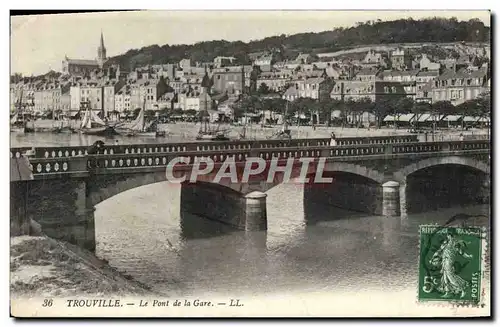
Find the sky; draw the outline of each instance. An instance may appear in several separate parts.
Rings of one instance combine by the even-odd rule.
[[[360,21],[375,20],[391,20],[406,18],[418,19],[437,16],[449,18],[455,17],[459,20],[479,19],[490,26],[490,13],[486,11],[467,11],[151,11],[69,14],[25,16],[11,16],[11,73],[19,72],[25,75],[36,75],[45,73],[51,69],[61,71],[61,63],[65,56],[75,59],[96,59],[101,30],[103,34],[108,57],[121,54],[130,49],[135,49],[154,44],[192,44],[197,42],[223,39],[230,41],[241,40],[245,42],[275,35],[308,32],[319,32],[333,29],[337,27],[349,27]]]

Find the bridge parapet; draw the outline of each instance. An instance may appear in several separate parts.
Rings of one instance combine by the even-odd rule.
[[[218,151],[254,149],[301,147],[315,147],[319,146],[328,147],[330,144],[330,138],[315,138],[313,139],[271,140],[243,140],[224,142],[194,142],[139,144],[115,145],[106,145],[98,152],[103,155],[120,153],[125,154],[148,153],[159,153],[202,151]],[[336,138],[337,145],[342,146],[358,145],[381,144],[394,144],[418,142],[417,135],[399,135],[397,136],[363,137],[358,137]],[[87,154],[87,146],[65,146],[61,147],[35,147],[35,157],[40,158],[49,158],[72,157]],[[32,148],[30,147],[17,147],[11,149],[10,153],[11,157],[20,157],[22,153]]]
[[[402,144],[370,144],[326,147],[324,146],[304,147],[266,148],[254,149],[236,149],[226,150],[222,152],[218,150],[205,151],[154,152],[120,153],[92,155],[83,155],[74,157],[38,158],[30,158],[30,163],[35,177],[42,175],[57,175],[71,173],[81,174],[93,168],[103,169],[107,171],[149,167],[165,168],[174,158],[183,157],[189,160],[189,164],[194,163],[196,159],[210,158],[215,164],[220,164],[230,158],[239,163],[245,162],[249,157],[257,157],[266,160],[278,159],[280,160],[292,158],[296,159],[305,158],[344,158],[341,160],[368,160],[378,158],[384,158],[388,159],[405,155],[443,153],[472,153],[488,151],[490,147],[489,141],[481,140],[474,141],[421,142]]]

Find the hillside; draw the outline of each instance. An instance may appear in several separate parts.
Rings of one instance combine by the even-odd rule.
[[[193,61],[208,62],[219,56],[234,56],[239,64],[243,63],[250,64],[249,53],[274,49],[281,54],[283,58],[294,58],[298,52],[310,52],[317,53],[338,51],[347,48],[367,44],[382,44],[428,42],[456,42],[460,41],[473,42],[490,42],[490,28],[477,19],[466,21],[460,21],[456,19],[430,18],[421,20],[405,19],[390,21],[379,21],[358,22],[355,27],[345,28],[339,28],[318,33],[305,33],[267,37],[261,40],[246,42],[238,41],[230,42],[223,40],[219,40],[200,42],[193,45],[153,45],[139,49],[132,49],[121,55],[111,58],[112,63],[118,63],[125,69],[131,69],[149,64],[175,63],[184,58],[189,58]]]

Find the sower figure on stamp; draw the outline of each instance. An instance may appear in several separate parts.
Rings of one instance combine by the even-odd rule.
[[[455,263],[458,256],[461,256],[467,259],[471,259],[472,256],[464,251],[465,243],[456,239],[456,237],[450,233],[447,233],[447,239],[442,244],[440,248],[436,251],[430,261],[430,263],[436,266],[441,265],[441,274],[442,274],[438,290],[445,293],[442,297],[450,297],[455,294],[459,294],[462,299],[465,295],[465,290],[469,283],[457,274],[455,270]]]

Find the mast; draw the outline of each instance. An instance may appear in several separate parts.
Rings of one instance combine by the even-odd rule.
[[[288,102],[289,104],[288,100],[286,100],[286,104],[283,120],[283,131],[287,130],[287,118],[288,106]]]
[[[205,114],[204,127],[205,134],[208,131],[207,120],[208,119],[210,118],[209,115],[207,104],[207,95],[205,90],[204,95],[205,110],[206,116]]]
[[[139,114],[142,114],[144,117],[145,112],[146,102],[146,96],[144,96],[143,106],[142,110],[143,112]],[[144,132],[145,122],[145,120],[143,116],[141,130],[142,131]]]
[[[244,115],[245,122],[244,124],[243,131],[243,135],[242,133],[243,138],[246,138],[246,134],[247,122],[248,119],[247,114],[247,106],[245,106]]]

